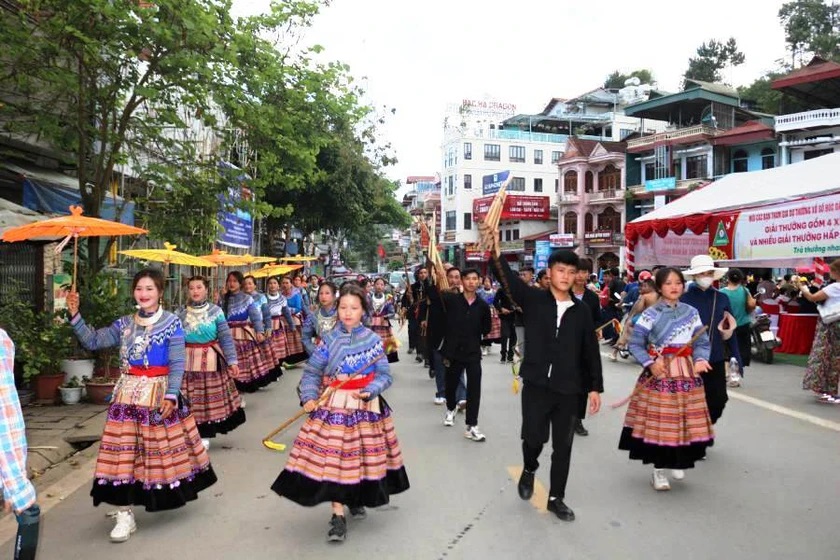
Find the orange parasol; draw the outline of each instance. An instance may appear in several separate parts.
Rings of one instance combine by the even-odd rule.
[[[302,268],[304,265],[287,265],[282,264],[278,265],[268,265],[263,267],[263,268],[252,271],[248,273],[256,278],[264,278],[272,276],[282,276],[294,270]]]
[[[56,252],[62,251],[72,237],[74,241],[73,280],[72,291],[76,291],[76,282],[78,255],[78,238],[98,236],[104,237],[128,235],[136,235],[148,233],[145,229],[124,224],[119,222],[83,216],[83,209],[79,206],[70,206],[70,215],[45,220],[6,230],[1,237],[3,241],[12,242],[30,240],[64,238],[57,248]]]
[[[278,260],[273,257],[256,257],[249,254],[230,254],[223,250],[214,249],[212,253],[207,255],[202,255],[200,258],[210,261],[219,266],[237,266],[248,265],[256,263],[266,263]]]

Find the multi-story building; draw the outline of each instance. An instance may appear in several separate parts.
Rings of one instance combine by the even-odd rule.
[[[570,100],[552,99],[540,114],[516,114],[514,105],[488,101],[467,101],[451,109],[444,122],[441,206],[443,217],[441,241],[446,249],[445,259],[463,264],[478,238],[474,220],[482,215],[502,181],[506,181],[508,197],[500,224],[502,250],[509,260],[523,264],[533,262],[533,245],[537,240],[549,240],[549,235],[558,231],[557,195],[560,183],[558,167],[571,134],[582,140],[617,141],[638,131],[640,122],[623,114],[621,109],[628,104],[648,97],[652,89],[636,82],[623,89],[597,89]]]
[[[440,176],[409,176],[405,182],[413,188],[403,195],[402,205],[415,221],[409,229],[404,232],[401,241],[401,248],[407,249],[412,260],[416,259],[423,260],[419,257],[428,246],[429,240],[422,236],[418,222],[422,221],[428,224],[434,217],[436,221],[435,227],[436,231],[440,231],[441,217],[441,187]]]
[[[599,269],[620,266],[620,249],[623,245],[623,233],[625,210],[625,143],[579,139],[572,136],[568,141],[566,150],[558,164],[561,187],[558,193],[559,215],[559,231],[567,235],[578,254],[589,256],[595,260]]]
[[[686,79],[685,91],[664,95],[658,94],[645,101],[626,107],[624,114],[646,120],[652,119],[667,122],[667,129],[658,133],[636,135],[627,138],[626,179],[629,191],[627,217],[631,220],[673,200],[725,174],[776,165],[776,147],[771,129],[772,117],[755,113],[743,107],[738,92],[724,85]]]
[[[779,78],[772,83],[771,87],[785,94],[785,101],[793,100],[801,108],[807,109],[775,117],[775,130],[779,137],[780,155],[781,165],[802,161],[840,150],[840,64],[815,57],[808,65]]]

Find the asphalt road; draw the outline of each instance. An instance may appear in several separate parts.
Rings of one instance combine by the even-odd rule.
[[[576,512],[577,520],[569,525],[544,512],[545,488],[539,483],[533,503],[518,499],[514,482],[519,468],[519,399],[512,394],[510,368],[497,363],[499,349],[485,359],[480,426],[489,439],[481,444],[463,438],[463,415],[454,429],[442,426],[443,408],[433,404],[434,383],[410,355],[394,367],[395,383],[386,395],[395,411],[394,417],[412,487],[361,521],[350,520],[347,541],[339,545],[325,543],[329,505],[306,509],[277,497],[269,488],[288,455],[263,449],[260,438],[296,410],[295,386],[302,369],[292,369],[276,384],[248,398],[247,423],[232,433],[215,440],[210,454],[220,481],[182,510],[153,514],[137,511],[138,532],[125,544],[111,544],[107,538],[112,524],[105,507],[93,508],[88,494],[90,481],[81,471],[78,488],[45,515],[39,558],[99,560],[119,556],[134,559],[319,559],[340,554],[343,559],[614,559],[835,559],[840,557],[840,408],[817,404],[798,387],[802,369],[781,365],[755,365],[749,372],[744,389],[737,389],[717,427],[717,441],[709,456],[668,492],[655,492],[649,484],[650,470],[616,450],[624,410],[606,410],[585,422],[592,435],[576,439],[566,501]],[[605,360],[606,404],[628,395],[639,367]],[[550,449],[547,445],[537,477],[547,485]],[[11,557],[11,541],[0,547],[0,557]],[[280,439],[290,445],[297,430],[291,429]]]

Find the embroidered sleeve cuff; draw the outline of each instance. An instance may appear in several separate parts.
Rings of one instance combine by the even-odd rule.
[[[178,399],[178,395],[177,394],[167,393],[165,396],[165,400],[168,400],[173,402],[177,404]]]
[[[645,369],[654,363],[654,360],[649,360],[642,364]]]

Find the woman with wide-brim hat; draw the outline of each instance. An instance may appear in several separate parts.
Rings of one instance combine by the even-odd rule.
[[[702,324],[707,327],[711,345],[709,360],[711,370],[703,374],[704,387],[710,416],[713,424],[720,418],[728,400],[727,390],[726,355],[724,348],[728,345],[731,355],[742,363],[740,352],[735,339],[731,337],[730,322],[734,316],[728,296],[715,288],[712,283],[720,280],[730,269],[715,266],[713,259],[707,255],[699,255],[692,258],[690,268],[682,272],[684,276],[692,280],[682,297],[681,301],[690,305],[698,311]]]

